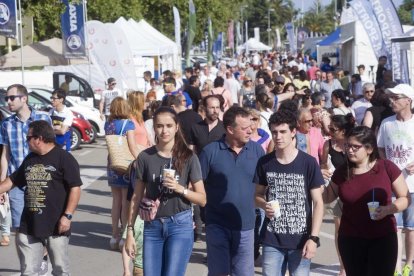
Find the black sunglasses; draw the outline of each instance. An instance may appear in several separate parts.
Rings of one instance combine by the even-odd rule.
[[[38,138],[38,136],[34,135],[27,135],[26,138],[27,141],[29,141],[33,138]]]
[[[5,96],[5,100],[6,102],[10,99],[12,101],[14,101],[16,98],[20,98],[25,96],[23,95],[12,95],[10,96]]]

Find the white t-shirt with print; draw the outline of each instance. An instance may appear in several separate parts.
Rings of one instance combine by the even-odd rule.
[[[404,169],[409,163],[414,162],[414,116],[410,119],[406,121],[400,121],[396,119],[396,115],[386,118],[381,124],[377,137],[378,147],[385,149],[386,158],[396,164],[402,171],[409,189],[410,193],[414,193],[414,175],[408,175]]]

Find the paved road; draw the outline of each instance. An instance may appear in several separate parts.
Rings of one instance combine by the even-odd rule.
[[[115,276],[122,275],[121,253],[109,250],[109,240],[111,236],[111,222],[110,218],[111,202],[111,195],[106,180],[106,148],[101,138],[97,143],[90,145],[82,145],[83,148],[72,153],[81,165],[81,174],[84,185],[82,187],[83,191],[78,208],[73,220],[72,229],[73,234],[70,241],[70,253],[72,276],[90,276],[94,275],[107,276]],[[330,217],[326,217],[322,226],[321,245],[313,262],[311,275],[337,275],[338,271],[337,259],[333,239],[333,222]],[[14,237],[12,237],[12,244],[7,247],[0,247],[0,276],[19,276],[19,264],[14,244]],[[200,276],[208,275],[205,263],[206,249],[204,242],[195,243],[191,260],[188,266],[186,275],[191,276],[195,275]],[[256,275],[261,275],[261,267],[256,267]]]

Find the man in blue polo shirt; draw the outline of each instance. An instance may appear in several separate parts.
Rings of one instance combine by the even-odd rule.
[[[240,107],[232,107],[224,113],[223,122],[226,133],[222,139],[211,143],[204,147],[199,157],[207,196],[206,215],[206,235],[209,275],[244,275],[249,276],[254,275],[254,261],[253,250],[254,240],[255,210],[254,197],[255,187],[253,180],[256,165],[259,158],[264,155],[264,151],[259,144],[250,140],[251,126],[250,114],[244,109]]]

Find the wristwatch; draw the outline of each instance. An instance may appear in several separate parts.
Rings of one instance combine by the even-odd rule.
[[[320,245],[320,238],[318,236],[314,236],[310,235],[309,238],[311,240],[317,244],[317,247],[321,246]]]
[[[73,215],[68,213],[64,213],[63,216],[64,216],[69,220],[71,220],[73,216]]]
[[[182,195],[186,196],[188,193],[188,189],[186,188],[184,188]]]

